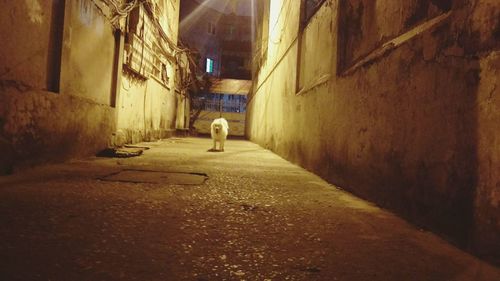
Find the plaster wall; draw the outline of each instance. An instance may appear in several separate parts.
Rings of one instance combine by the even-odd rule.
[[[500,165],[496,155],[500,155],[498,119],[498,56],[499,4],[494,1],[451,1],[448,9],[437,9],[432,2],[411,24],[398,13],[389,13],[390,1],[372,1],[354,16],[332,0],[327,0],[301,33],[298,21],[299,1],[271,0],[267,59],[254,79],[253,93],[249,98],[247,116],[247,135],[251,140],[316,173],[338,186],[393,210],[420,226],[432,229],[450,240],[495,262],[499,261],[500,246],[499,177]],[[361,34],[353,40],[343,34],[342,24],[354,24],[344,19],[345,14],[352,21],[360,21]],[[418,1],[405,1],[406,9],[419,6]],[[374,32],[389,34],[371,39]],[[328,79],[318,79],[322,73],[330,75]],[[364,1],[345,1],[354,5]],[[355,55],[345,56],[346,49]],[[396,39],[393,44],[383,44]]]
[[[16,83],[25,88],[32,88],[48,90],[51,85],[51,75],[55,71],[47,64],[51,57],[51,51],[49,47],[53,41],[57,40],[55,34],[57,30],[53,23],[53,17],[59,16],[64,15],[64,6],[58,8],[54,1],[22,0],[24,1],[2,1],[2,8],[0,12],[0,33],[2,36],[2,41],[0,51],[0,78],[3,84]]]
[[[500,50],[483,55],[480,60],[480,66],[482,71],[481,80],[479,85],[477,102],[478,108],[478,127],[477,131],[478,135],[477,139],[478,151],[478,179],[475,202],[476,211],[475,213],[476,227],[475,234],[476,248],[481,250],[481,254],[485,255],[497,260],[499,259],[497,254],[500,248],[498,238],[500,231],[500,83]]]
[[[140,78],[125,68],[123,69],[118,87],[119,95],[117,99],[117,130],[114,140],[114,145],[122,145],[126,143],[136,143],[142,141],[146,141],[168,137],[172,135],[176,127],[178,109],[178,105],[184,105],[179,101],[180,97],[180,93],[176,90],[180,84],[179,77],[176,73],[177,63],[172,60],[166,60],[166,66],[167,76],[169,77],[168,82],[161,82],[152,75]],[[178,26],[180,3],[178,0],[158,0],[163,12],[159,20],[164,29],[166,34],[172,42],[177,42]],[[183,115],[178,117],[184,119]],[[179,113],[185,113],[181,110]]]
[[[114,98],[112,86],[113,76],[113,69],[115,57],[115,39],[113,30],[109,22],[100,12],[92,1],[86,0],[75,0],[71,1],[67,1],[63,47],[62,53],[64,64],[62,65],[61,78],[61,91],[90,100],[98,104],[111,105],[112,101],[111,98]]]
[[[10,172],[17,167],[48,161],[53,161],[92,154],[106,146],[115,126],[113,109],[108,106],[111,96],[111,77],[109,71],[112,67],[114,41],[110,26],[92,5],[87,5],[91,1],[55,1],[27,0],[23,1],[2,1],[2,8],[0,12],[0,35],[2,42],[0,50],[0,146],[2,153],[0,164],[0,173]]]
[[[175,126],[177,97],[174,91],[178,84],[176,73],[177,63],[170,61],[167,66],[169,81],[167,86],[151,77],[141,82],[122,71],[123,55],[123,36],[115,32],[106,15],[92,0],[46,0],[24,0],[20,1],[3,1],[0,13],[0,37],[6,40],[0,47],[0,147],[2,154],[0,165],[0,174],[9,173],[14,169],[37,163],[91,155],[109,146],[158,138],[168,137]],[[170,15],[163,21],[169,25],[168,34],[176,37],[171,40],[176,43],[179,11],[179,0],[164,1],[165,14]]]
[[[137,80],[125,74],[122,79],[121,92],[120,96],[117,129],[125,134],[125,143],[134,143],[145,140],[149,140],[163,138],[167,137],[175,127],[176,115],[177,107],[176,94],[164,85],[152,78],[145,80]]]

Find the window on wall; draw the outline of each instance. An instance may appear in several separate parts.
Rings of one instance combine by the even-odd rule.
[[[303,1],[302,6],[303,4],[303,24],[305,25],[317,11],[325,1],[326,0],[301,0]]]
[[[206,72],[209,73],[213,73],[213,67],[214,63],[213,59],[207,58],[206,61]]]
[[[326,84],[330,79],[333,40],[333,36],[327,36],[331,33],[332,17],[313,17],[316,14],[330,15],[333,11],[333,5],[327,6],[323,4],[326,0],[301,0],[301,26],[298,38],[296,89],[296,94],[304,94],[316,88]]]
[[[338,46],[337,63],[338,74],[346,74],[359,66],[368,62],[370,57],[378,57],[377,53],[386,53],[388,46],[391,50],[396,43],[398,45],[411,39],[415,33],[421,34],[426,29],[437,25],[435,23],[430,25],[419,27],[418,26],[427,22],[437,19],[447,13],[451,10],[455,1],[451,0],[428,0],[394,1],[389,5],[384,5],[384,9],[380,11],[380,2],[369,0],[347,0],[345,1],[338,1],[338,38],[337,42]],[[382,26],[378,22],[383,16],[384,22]],[[413,29],[418,28],[418,31]]]

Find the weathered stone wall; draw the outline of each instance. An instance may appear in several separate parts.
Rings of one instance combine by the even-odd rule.
[[[366,0],[340,1],[340,24],[342,27],[340,31],[345,48],[341,48],[341,66],[347,68],[352,65],[358,60],[362,58],[387,41],[407,31],[416,25],[438,16],[450,10],[452,6],[452,0],[430,0],[408,1],[376,0],[378,1]]]
[[[3,124],[0,134],[0,146],[2,153],[2,161],[0,161],[0,173],[11,172],[13,168],[21,168],[27,165],[37,164],[41,162],[49,162],[65,160],[70,158],[88,156],[108,146],[108,140],[113,131],[114,121],[112,108],[70,95],[63,94],[59,95],[41,90],[34,90],[20,91],[16,89],[7,89],[3,88],[0,97],[0,118]]]
[[[57,91],[53,80],[59,75],[56,65],[61,63],[54,58],[60,55],[62,26],[56,26],[64,15],[64,4],[60,1],[52,1],[25,0],[21,1],[3,1],[0,13],[0,33],[2,37],[0,52],[0,77],[3,87],[20,87],[24,89],[40,89]]]
[[[115,39],[113,29],[109,22],[100,12],[93,2],[88,0],[75,0],[73,1],[67,1],[67,6],[65,18],[64,37],[63,43],[62,58],[63,62],[61,72],[61,92],[66,93],[90,100],[98,104],[109,105],[113,102],[114,96],[114,90],[111,83],[115,79],[113,71],[115,60]]]
[[[108,146],[168,137],[175,127],[177,96],[175,90],[178,86],[175,60],[171,60],[168,65],[169,85],[165,85],[150,77],[142,83],[134,83],[129,75],[122,72],[123,54],[123,34],[116,33],[110,21],[110,12],[102,2],[87,0],[24,0],[20,1],[3,1],[0,15],[0,88],[0,174],[10,173],[14,169],[37,163],[92,155]],[[162,22],[169,25],[166,33],[175,38],[169,38],[176,43],[179,12],[179,0],[164,1]]]
[[[274,0],[271,4],[270,31],[267,60],[259,70],[249,102],[247,120],[247,134],[252,140],[313,171],[337,185],[398,212],[418,225],[429,227],[457,243],[495,261],[499,259],[500,246],[499,177],[500,134],[498,118],[498,69],[499,3],[494,1],[451,1],[441,8],[442,1],[405,1],[399,13],[393,12],[389,1],[340,1],[355,8],[347,9],[333,0],[328,0],[302,31],[298,23],[299,2]],[[325,65],[330,65],[330,73],[324,73]],[[277,10],[290,16],[275,15]]]

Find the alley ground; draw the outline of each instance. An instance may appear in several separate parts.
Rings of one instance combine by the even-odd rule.
[[[0,178],[0,280],[493,280],[500,280],[500,270],[477,259],[452,246],[431,233],[420,230],[392,214],[328,184],[316,176],[247,141],[229,140],[225,152],[208,152],[212,141],[207,138],[174,138],[140,145],[149,147],[142,156],[131,158],[95,158],[58,165],[49,165]]]

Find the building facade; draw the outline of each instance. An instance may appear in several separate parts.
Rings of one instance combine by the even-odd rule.
[[[252,63],[251,59],[252,55],[251,26],[251,18],[247,16],[243,16],[230,13],[222,17],[219,27],[220,30],[219,39],[221,46],[221,77],[231,79],[252,80],[251,73]]]
[[[195,0],[186,0],[181,2],[181,10],[179,31],[181,40],[187,47],[191,49],[195,58],[198,69],[198,75],[206,74],[210,76],[220,77],[221,73],[221,44],[218,35],[220,34],[219,23],[224,15],[224,13],[201,4]]]
[[[219,78],[225,78],[251,80],[251,64],[252,48],[251,35],[252,37],[251,26],[252,22],[249,16],[237,14],[233,11],[220,11],[210,7],[196,0],[186,0],[181,2],[181,13],[180,36],[183,42],[197,54],[197,62],[200,73],[206,73],[207,75]]]
[[[247,120],[247,135],[251,140],[316,173],[336,185],[393,210],[420,226],[430,228],[452,241],[482,256],[498,262],[500,258],[500,207],[500,78],[500,3],[494,0],[474,1],[449,0],[445,1],[415,0],[407,1],[369,0],[308,0],[304,1],[272,0],[257,1],[259,25],[257,32],[253,91],[249,97]]]
[[[30,1],[7,1],[0,12],[0,33],[2,40],[0,52],[0,147],[3,154],[0,163],[0,172],[7,173],[18,167],[46,161],[58,161],[70,158],[91,155],[109,146],[154,139],[168,136],[174,129],[185,125],[182,108],[185,104],[184,92],[189,71],[182,51],[177,46],[179,7],[179,0],[117,1],[85,0],[34,0]]]

